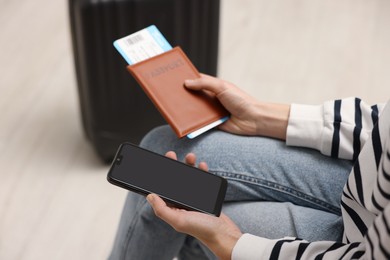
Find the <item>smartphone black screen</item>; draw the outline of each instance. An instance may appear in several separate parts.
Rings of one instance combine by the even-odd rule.
[[[176,206],[192,210],[208,213],[219,216],[226,191],[227,181],[223,178],[209,173],[183,163],[149,151],[129,143],[125,143],[121,145],[113,162],[107,178],[111,183],[136,192],[146,195],[150,193],[155,193]]]

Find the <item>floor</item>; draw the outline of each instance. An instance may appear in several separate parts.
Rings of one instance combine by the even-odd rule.
[[[84,137],[81,125],[71,49],[67,9],[67,1],[38,0],[34,1],[25,0],[15,1],[0,0],[0,127],[0,259],[16,260],[57,259],[105,259],[109,252],[126,192],[107,183],[106,178],[108,166],[101,163]],[[389,97],[390,73],[390,2],[385,0],[340,0],[336,1],[286,0],[221,0],[221,20],[219,76],[236,84],[259,99],[277,102],[300,102],[316,104],[328,99],[340,97],[359,96],[370,103],[386,101]]]

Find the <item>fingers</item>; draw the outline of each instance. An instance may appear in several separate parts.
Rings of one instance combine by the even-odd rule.
[[[200,162],[198,166],[199,168],[200,169],[206,171],[208,171],[208,166],[206,162]]]
[[[185,162],[188,164],[192,166],[195,166],[196,162],[196,155],[192,153],[188,153],[185,157]]]
[[[154,194],[148,194],[146,198],[149,203],[152,207],[155,213],[155,215],[168,223],[172,225],[175,221],[177,218],[177,210],[171,208],[167,206],[167,205],[158,195]]]
[[[169,207],[158,195],[154,194],[149,194],[146,198],[149,203],[153,209],[155,215],[173,227],[176,231],[180,232],[184,232],[187,227],[187,219],[186,215],[187,211],[182,209],[174,208]]]
[[[217,78],[208,75],[202,74],[201,73],[201,77],[196,79],[187,80],[183,83],[188,89],[197,90],[207,90],[212,92],[217,95],[227,89],[225,82]]]
[[[196,164],[196,155],[192,153],[190,153],[186,155],[185,160],[186,163],[192,166],[195,166]],[[198,166],[201,170],[208,171],[208,167],[207,163],[203,162],[200,162]]]
[[[185,163],[190,165],[192,166],[196,166],[196,159],[197,159],[195,154],[193,153],[188,153],[185,157]],[[171,151],[169,151],[164,155],[172,159],[177,160],[177,156],[175,152]],[[208,171],[208,167],[207,163],[203,162],[200,162],[198,166],[201,170]]]
[[[177,156],[175,152],[171,151],[169,151],[164,155],[167,157],[172,159],[177,160]]]

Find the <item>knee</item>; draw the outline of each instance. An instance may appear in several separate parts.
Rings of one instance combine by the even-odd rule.
[[[175,135],[172,131],[170,127],[167,125],[162,125],[164,126],[159,126],[153,129],[145,135],[140,144],[140,146],[144,148],[155,152],[160,152],[161,154],[162,149],[165,153],[165,147],[169,146],[169,142],[170,143],[177,139]]]

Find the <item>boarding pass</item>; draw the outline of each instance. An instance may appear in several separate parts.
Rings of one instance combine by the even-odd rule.
[[[172,47],[158,29],[155,25],[150,26],[113,42],[115,47],[127,62],[130,66],[134,64],[170,50]]]

